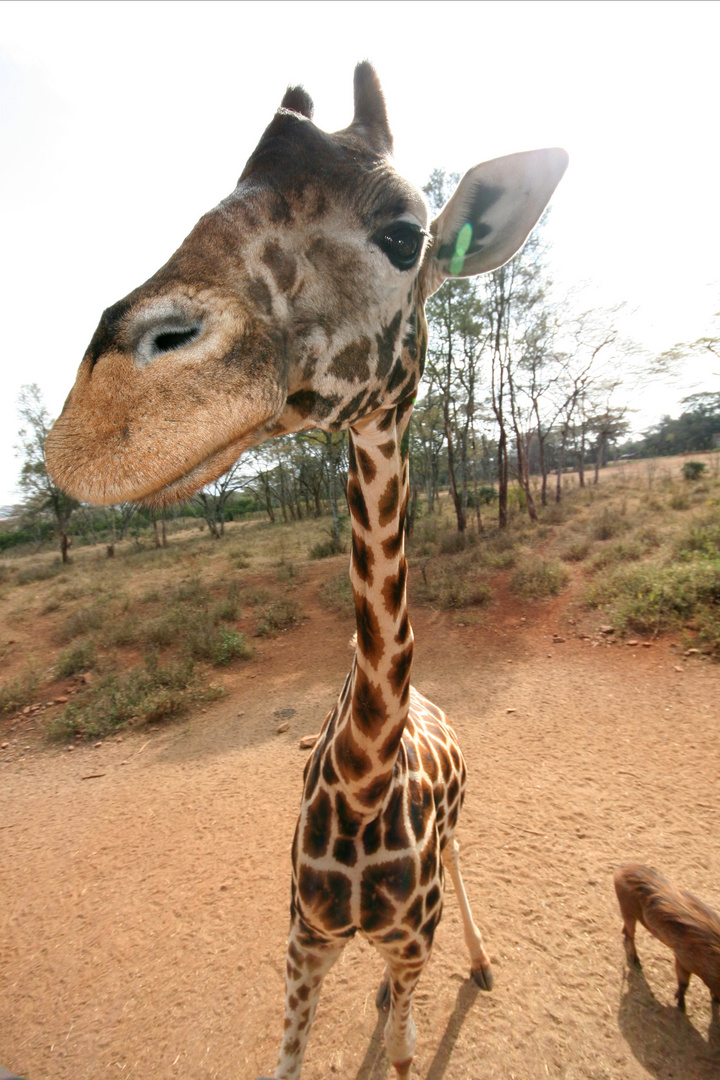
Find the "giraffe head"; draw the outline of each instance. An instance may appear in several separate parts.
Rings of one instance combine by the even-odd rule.
[[[353,122],[335,134],[324,133],[312,121],[313,103],[303,88],[291,88],[246,165],[233,193],[201,219],[173,256],[151,279],[105,311],[83,359],[73,388],[46,444],[48,466],[57,483],[77,497],[97,504],[142,499],[161,504],[186,497],[227,470],[246,448],[274,435],[315,427],[334,431],[414,395],[422,371],[427,337],[423,303],[447,277],[485,272],[504,264],[523,245],[567,166],[564,150],[542,150],[499,159],[472,168],[438,217],[430,223],[424,196],[396,172],[391,161],[392,141],[381,88],[372,66],[362,62],[355,70]]]

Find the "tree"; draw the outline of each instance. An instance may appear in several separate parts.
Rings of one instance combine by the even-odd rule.
[[[240,463],[238,460],[227,472],[197,493],[193,496],[193,500],[200,508],[212,536],[217,539],[224,535],[225,513],[228,501],[233,493],[241,486],[240,475]],[[157,534],[157,524],[154,518],[156,546],[161,546]],[[163,546],[165,546],[165,530],[163,517]]]
[[[20,443],[16,447],[17,454],[24,458],[20,473],[19,487],[25,495],[24,509],[31,516],[50,519],[58,539],[63,563],[68,563],[68,552],[71,542],[68,533],[69,522],[73,513],[80,505],[78,501],[68,496],[53,482],[46,468],[45,455],[45,444],[53,423],[44,404],[41,392],[36,383],[22,386],[18,401],[18,413],[23,425],[19,430]]]

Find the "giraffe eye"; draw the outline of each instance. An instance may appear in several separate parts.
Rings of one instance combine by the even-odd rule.
[[[374,240],[396,268],[403,270],[407,270],[413,267],[416,263],[422,247],[423,231],[419,226],[403,221],[384,228],[375,235]]]

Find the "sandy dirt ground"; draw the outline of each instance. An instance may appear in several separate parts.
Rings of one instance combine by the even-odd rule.
[[[566,600],[523,606],[502,591],[480,623],[458,626],[457,616],[415,609],[415,686],[445,708],[458,733],[469,765],[469,791],[458,834],[467,890],[493,962],[496,988],[486,995],[470,981],[457,904],[450,888],[434,951],[416,995],[417,1080],[642,1080],[709,1080],[720,1075],[720,1021],[712,1015],[708,989],[693,979],[684,1016],[674,1006],[675,976],[671,952],[639,929],[643,973],[627,974],[612,878],[613,867],[628,858],[646,862],[720,909],[720,672],[665,638],[649,645],[609,644]],[[210,1080],[248,1080],[273,1073],[282,1024],[284,955],[289,903],[289,855],[306,755],[298,746],[300,736],[316,730],[334,700],[349,664],[350,621],[322,610],[317,595],[320,566],[305,581],[303,603],[310,617],[299,629],[258,646],[258,659],[225,675],[225,698],[190,720],[68,750],[44,744],[32,723],[1,736],[9,744],[0,755],[0,1063],[30,1080]],[[370,946],[358,936],[326,979],[303,1070],[303,1080],[384,1080],[390,1073],[374,998],[383,967]]]

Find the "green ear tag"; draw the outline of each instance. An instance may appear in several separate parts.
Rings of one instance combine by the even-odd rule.
[[[454,276],[461,274],[466,254],[471,243],[473,230],[471,224],[468,222],[463,225],[458,234],[455,247],[455,250],[450,262],[450,274]]]

